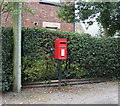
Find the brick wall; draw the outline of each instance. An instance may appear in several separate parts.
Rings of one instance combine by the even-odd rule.
[[[27,27],[43,27],[43,22],[49,22],[55,24],[53,23],[58,23],[60,24],[60,28],[58,28],[59,30],[68,31],[74,31],[74,24],[70,23],[61,22],[61,20],[57,17],[57,13],[56,12],[58,9],[58,7],[53,5],[45,4],[41,4],[37,2],[30,2],[26,4],[31,8],[35,10],[35,11],[34,15],[30,14],[31,13],[22,12],[22,26]],[[9,27],[12,26],[12,17],[10,17],[9,16],[8,21],[9,22],[5,23],[6,14],[5,13],[2,17],[2,25],[5,26]],[[34,24],[36,23],[37,25]]]

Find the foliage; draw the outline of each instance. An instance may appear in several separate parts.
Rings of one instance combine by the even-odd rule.
[[[24,28],[22,32],[23,36],[23,41],[22,45],[23,49],[22,48],[23,63],[24,61],[23,66],[24,66],[22,72],[23,70],[23,80],[27,80],[27,81],[31,80],[35,81],[36,80],[41,80],[56,79],[57,77],[56,73],[57,75],[56,63],[53,57],[53,50],[50,50],[54,48],[54,41],[57,37],[61,37],[63,36],[59,35],[59,32],[57,33],[50,31],[44,30],[46,29],[29,28]],[[29,32],[29,36],[28,34]]]
[[[23,34],[24,35],[23,40],[23,57],[27,57],[28,60],[33,62],[37,60],[37,61],[42,62],[43,60],[45,66],[40,69],[45,71],[46,69],[46,74],[44,75],[47,75],[49,71],[47,70],[54,70],[50,73],[51,78],[49,77],[50,79],[54,79],[58,78],[56,76],[57,72],[55,75],[53,73],[57,70],[56,67],[57,66],[56,62],[53,57],[53,50],[50,49],[53,48],[54,48],[54,42],[56,38],[67,38],[68,40],[68,59],[65,61],[63,61],[62,70],[63,78],[76,78],[76,76],[80,78],[83,76],[88,75],[95,77],[100,77],[104,76],[113,77],[119,77],[115,74],[114,76],[115,71],[118,75],[118,66],[120,65],[118,61],[118,57],[117,56],[119,53],[118,43],[117,43],[119,39],[113,38],[97,38],[89,37],[91,36],[85,34],[81,35],[77,33],[71,32],[72,33],[56,31],[51,31],[43,29],[31,28],[27,28],[29,29],[24,29]],[[47,79],[44,76],[43,80]],[[29,37],[28,35],[29,32]]]
[[[5,28],[1,31],[3,32],[2,37],[2,71],[3,69],[2,74],[2,90],[5,91],[10,90],[12,85],[13,79],[12,75],[13,65],[12,59],[13,55],[12,53],[13,51],[13,34],[11,29],[9,28]]]
[[[53,54],[54,42],[56,38],[67,38],[68,40],[68,56],[67,60],[62,60],[62,77],[63,79],[70,78],[76,78],[91,77],[95,78],[98,77],[106,77],[116,79],[118,79],[120,75],[119,66],[120,68],[120,51],[119,44],[120,38],[95,38],[90,36],[86,34],[81,34],[70,32],[52,31],[44,29],[36,28],[23,28],[22,31],[22,82],[25,81],[33,81],[48,80],[57,79],[57,62],[58,61],[53,58]],[[12,82],[11,77],[13,80],[12,75],[12,56],[13,58],[12,51],[13,41],[12,37],[13,33],[12,34],[12,29],[8,28],[4,28],[3,33],[4,33],[3,40],[3,78],[3,84],[6,89],[4,90],[8,90],[11,86]]]
[[[57,11],[59,19],[60,18],[62,18],[62,21],[65,21],[69,23],[74,22],[75,19],[73,18],[75,18],[74,13],[75,15],[75,11],[74,4],[69,2],[70,3],[68,3],[65,5],[59,6],[62,7],[58,10],[60,11]],[[67,16],[67,17],[66,18],[66,16]]]
[[[118,41],[120,40],[118,37],[118,39],[114,38],[96,38],[81,36],[80,37],[76,36],[70,36],[69,38],[70,42],[69,46],[70,50],[69,52],[70,52],[69,56],[71,60],[71,63],[76,65],[79,67],[77,68],[82,68],[86,73],[86,75],[94,77],[107,77],[111,78],[115,77],[118,78],[120,74],[119,71],[120,62],[119,61],[119,54],[120,54]]]
[[[95,22],[95,19],[93,18],[96,18],[96,20],[99,24],[103,25],[101,26],[107,30],[104,31],[108,31],[109,36],[113,36],[117,31],[118,33],[120,29],[119,27],[120,21],[119,17],[120,17],[119,9],[120,5],[120,2],[77,2],[75,7],[75,5],[70,3],[71,2],[66,2],[68,3],[64,3],[66,4],[62,6],[61,7],[58,12],[58,17],[60,17],[63,21],[72,22],[76,22],[74,21],[80,22],[80,21],[84,23],[84,24],[91,25]],[[87,19],[89,20],[86,20]]]
[[[1,15],[6,14],[6,18],[5,22],[7,22],[9,16],[13,14],[15,14],[13,15],[19,14],[20,10],[22,10],[26,12],[31,13],[33,15],[35,10],[30,8],[27,4],[28,3],[22,2],[22,8],[17,9],[19,10],[14,9],[14,3],[16,2],[4,2],[4,0],[2,0],[0,3],[0,8],[1,12],[0,10],[0,16],[3,16]],[[1,21],[1,20],[0,19],[0,21]]]
[[[3,3],[1,3],[2,10],[0,14],[2,15],[3,14],[8,13],[9,14],[11,12],[15,13],[13,14],[18,14],[20,12],[18,10],[14,10],[13,8],[14,2],[4,2],[3,0]],[[31,9],[27,4],[28,3],[23,2],[22,5],[23,3],[23,7],[21,9],[25,11],[33,14],[34,12],[35,11]]]
[[[50,60],[46,60],[40,59],[42,60],[29,61],[31,60],[27,61],[29,60],[24,60],[26,58],[23,58],[23,65],[22,70],[23,70],[22,75],[23,82],[24,81],[39,81],[44,80],[57,79],[57,73],[56,69],[57,70],[55,66],[54,67],[55,63],[52,63],[54,62]]]

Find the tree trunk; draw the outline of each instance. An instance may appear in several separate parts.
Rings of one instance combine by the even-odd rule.
[[[13,11],[13,28],[14,38],[13,36],[14,44],[14,48],[13,55],[14,53],[13,62],[13,66],[14,64],[13,71],[14,80],[13,83],[13,91],[16,92],[20,92],[21,90],[21,11],[22,3],[16,2],[15,1],[13,6],[14,10],[16,10],[19,12],[16,14],[15,15]]]
[[[107,28],[103,28],[103,33],[104,37],[108,37],[109,36],[108,29]]]

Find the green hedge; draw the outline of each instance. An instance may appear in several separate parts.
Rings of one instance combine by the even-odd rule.
[[[94,77],[103,77],[114,78],[118,78],[120,75],[120,69],[119,71],[120,63],[119,59],[120,57],[120,47],[119,49],[120,44],[118,42],[120,41],[119,37],[118,39],[114,38],[99,38],[89,37],[81,36],[79,37],[75,35],[76,36],[71,36],[69,37],[70,43],[69,42],[70,53],[69,53],[71,61],[72,64],[76,64],[79,68],[80,71],[81,67],[86,73],[85,76]]]
[[[42,80],[57,79],[57,72],[56,65],[57,65],[53,57],[53,49],[51,52],[51,48],[54,48],[54,43],[53,43],[55,39],[59,37],[62,38],[63,36],[58,32],[49,31],[44,29],[30,28],[26,28],[24,29],[23,30],[23,38],[22,47],[23,45],[22,53],[23,65],[22,69],[23,73],[22,72],[23,77],[23,81],[31,81]]]
[[[65,78],[71,78],[92,77],[105,77],[117,79],[120,75],[119,69],[120,65],[120,47],[119,49],[120,43],[118,43],[120,39],[120,38],[98,38],[90,37],[90,35],[84,34],[80,34],[72,32],[51,31],[45,29],[35,28],[23,28],[22,31],[22,81],[33,81],[46,80],[57,79],[57,62],[58,61],[53,58],[53,54],[54,42],[56,38],[67,38],[68,40],[68,59],[66,60],[62,60],[62,77]],[[3,77],[4,83],[3,83],[5,90],[7,90],[11,87],[12,81],[12,59],[13,42],[12,35],[12,29],[10,28],[4,28],[3,31],[3,58],[3,68],[4,78]]]
[[[13,49],[13,34],[11,28],[5,28],[1,31],[3,32],[2,37],[2,71],[3,69],[2,74],[2,90],[5,91],[11,90],[12,86],[13,79],[12,74],[13,66],[12,61],[13,53],[12,55]]]

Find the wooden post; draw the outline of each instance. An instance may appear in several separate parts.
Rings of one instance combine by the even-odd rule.
[[[13,15],[13,28],[14,38],[13,36],[14,42],[14,48],[13,55],[14,53],[13,58],[13,66],[14,64],[13,71],[14,80],[13,83],[13,90],[14,92],[18,92],[18,94],[21,90],[21,13],[22,3],[18,2],[14,2],[14,6],[13,4],[14,7],[13,7],[16,12],[19,12],[15,14],[14,12]]]

